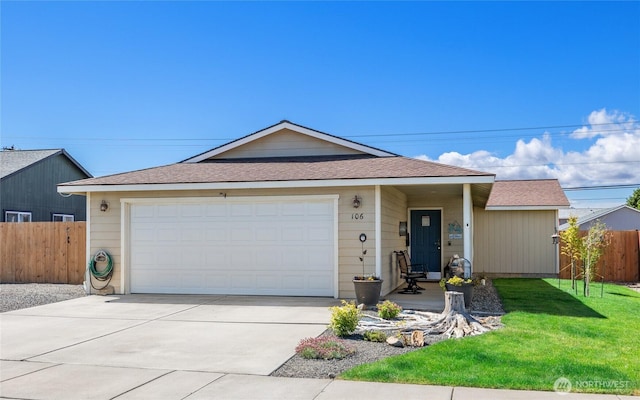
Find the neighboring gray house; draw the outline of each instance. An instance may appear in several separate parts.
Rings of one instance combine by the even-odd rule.
[[[580,215],[574,215],[578,217],[578,224],[581,230],[588,230],[597,220],[605,224],[609,230],[616,231],[640,230],[640,210],[635,209],[626,205],[623,205],[611,208],[599,210],[588,214]],[[566,223],[559,226],[560,231],[565,230],[570,226]]]
[[[565,209],[559,209],[559,225],[563,225],[567,223],[570,216],[571,217],[582,218],[595,213],[599,213],[603,211],[609,210],[609,208],[569,208]]]
[[[63,149],[39,150],[19,150],[5,149],[0,152],[0,209],[2,213],[0,217],[0,222],[74,221],[86,221],[86,199],[76,196],[63,196],[57,192],[57,184],[71,180],[84,179],[93,177]]]

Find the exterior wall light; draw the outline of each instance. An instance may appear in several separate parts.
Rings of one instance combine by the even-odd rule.
[[[101,212],[105,212],[107,211],[109,207],[108,203],[104,200],[103,199],[100,205],[100,210]]]
[[[352,203],[353,207],[355,208],[359,208],[361,205],[361,198],[356,195],[353,200]]]
[[[407,236],[408,230],[407,221],[400,221],[399,224],[399,236]]]
[[[554,245],[558,245],[559,243],[559,239],[560,237],[558,233],[557,232],[551,235],[552,243]]]

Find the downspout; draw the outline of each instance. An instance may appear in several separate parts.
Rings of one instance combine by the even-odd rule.
[[[555,270],[556,274],[559,274],[560,270],[560,245],[558,244],[559,245],[554,245],[554,256]],[[554,234],[559,234],[559,211],[557,208],[554,212]]]
[[[381,202],[381,186],[376,184],[375,189],[375,272],[375,276],[381,277],[382,268],[381,264],[382,260],[382,239]]]
[[[130,245],[129,241],[130,223],[130,204],[120,199],[120,230],[121,228],[120,237],[120,251],[121,255],[120,270],[120,294],[130,294],[130,285],[129,280],[130,276],[129,271],[129,260]]]
[[[470,184],[466,183],[463,186],[463,235],[464,239],[463,244],[463,257],[470,261],[473,267],[473,248],[472,205],[471,188]]]
[[[90,233],[91,229],[91,192],[86,192],[85,232],[85,241],[86,239],[85,248],[86,256],[85,265],[86,267],[85,272],[85,276],[84,289],[86,294],[91,295],[91,277],[88,265],[91,258],[91,237]]]

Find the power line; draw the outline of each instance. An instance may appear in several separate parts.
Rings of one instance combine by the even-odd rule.
[[[562,189],[566,191],[590,190],[594,190],[615,189],[627,189],[640,188],[640,183],[636,184],[621,184],[594,186],[569,187],[563,187]]]
[[[447,131],[418,132],[410,133],[397,133],[375,134],[346,135],[342,137],[367,137],[390,136],[406,136],[429,135],[455,134],[466,133],[477,133],[500,132],[518,131],[529,130],[554,129],[582,127],[587,126],[583,124],[577,125],[564,125],[546,126],[532,127],[510,128],[487,129],[481,130],[469,130]],[[622,123],[602,123],[598,124],[588,124],[589,126],[618,125]],[[613,130],[602,130],[599,132],[609,132],[624,131],[629,129],[617,129]],[[630,121],[629,123],[635,124],[635,121]]]
[[[399,137],[412,136],[443,135],[475,133],[517,132],[529,130],[542,130],[584,127],[588,125],[582,124],[575,124],[571,125],[557,125],[530,127],[502,128],[490,129],[440,131],[412,132],[402,133],[398,132],[394,133],[381,133],[377,134],[371,133],[342,135],[343,138],[374,137]],[[147,141],[151,142],[156,141],[230,141],[238,138],[135,138],[131,137],[123,138],[112,138],[104,137],[98,138],[76,137],[53,137],[31,136],[5,136],[6,139],[34,139],[95,141]],[[621,123],[616,122],[588,124],[589,127],[628,124],[638,125],[636,121],[630,121]],[[609,133],[614,132],[623,132],[632,129],[639,129],[635,126],[632,128],[622,128],[598,130],[597,132]],[[499,136],[480,136],[464,138],[462,139],[474,139],[504,138],[504,134]],[[552,135],[562,134],[566,132],[545,132]],[[529,136],[534,136],[534,133]]]

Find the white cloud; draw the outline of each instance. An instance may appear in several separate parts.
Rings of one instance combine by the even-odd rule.
[[[572,132],[568,137],[578,145],[587,139],[589,147],[583,151],[571,151],[565,152],[559,147],[554,147],[551,134],[547,132],[529,141],[518,140],[512,154],[501,158],[482,149],[469,154],[462,154],[455,152],[444,153],[432,161],[495,173],[498,179],[528,179],[557,178],[564,187],[622,184],[635,184],[640,182],[640,124],[630,114],[602,109],[591,112],[587,119],[588,124]],[[430,160],[427,156],[417,156],[421,159]]]
[[[616,135],[622,130],[633,130],[637,121],[629,114],[620,112],[616,110],[609,112],[605,108],[591,112],[587,119],[588,124],[574,131],[571,135],[571,137],[576,139],[593,138],[599,136],[605,137],[611,135]],[[635,130],[639,127],[635,126]]]

